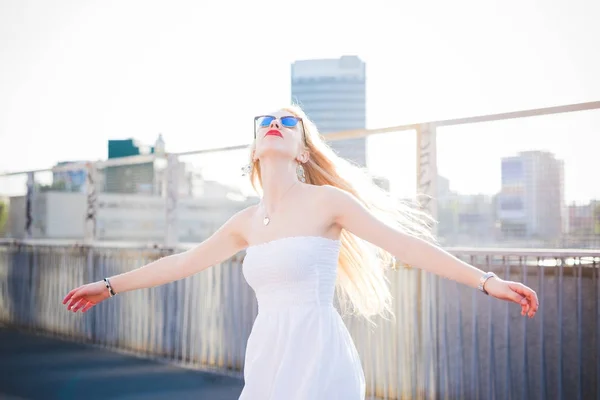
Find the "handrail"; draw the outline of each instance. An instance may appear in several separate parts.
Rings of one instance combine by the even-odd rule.
[[[439,127],[503,120],[572,112],[600,109],[600,101],[580,103],[501,113],[477,116],[414,123],[382,128],[349,130],[329,133],[325,135],[328,141],[332,141],[364,137],[376,134],[413,130],[423,125],[429,125]],[[145,154],[100,161],[96,162],[98,168],[116,165],[137,164],[151,161],[162,156],[154,154]],[[44,169],[8,172],[0,172],[0,177],[20,175],[30,173],[75,170],[84,168],[86,163],[77,162],[72,164],[68,164]],[[180,152],[165,153],[165,155],[187,156],[201,154],[207,154],[248,148],[250,144],[237,145]]]
[[[444,247],[444,250],[453,254],[458,254],[478,256],[488,255],[497,256],[525,256],[548,257],[600,257],[600,249],[570,249],[528,248],[486,248],[464,247]],[[130,249],[145,249],[168,250],[171,248],[160,243],[149,242],[123,241],[94,241],[87,243],[81,240],[59,239],[18,239],[4,238],[0,240],[0,245],[14,245],[37,246],[60,247],[71,247],[75,248],[86,247]],[[194,246],[198,243],[179,243],[177,249],[186,249]]]

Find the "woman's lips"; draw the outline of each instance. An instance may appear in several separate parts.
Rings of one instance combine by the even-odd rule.
[[[272,130],[267,131],[264,137],[272,135],[273,136],[278,136],[282,138],[283,138],[281,132],[275,129],[270,129]]]

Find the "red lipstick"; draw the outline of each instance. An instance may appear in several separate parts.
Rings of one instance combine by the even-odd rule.
[[[275,136],[279,136],[279,137],[283,138],[283,137],[280,131],[276,129],[272,129],[268,131],[267,131],[265,135],[265,137],[271,135]]]

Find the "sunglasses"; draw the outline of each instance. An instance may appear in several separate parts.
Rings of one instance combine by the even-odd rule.
[[[279,118],[269,115],[261,115],[254,118],[254,137],[256,140],[256,135],[259,128],[265,128],[269,126],[275,120],[280,120],[282,126],[289,128],[296,127],[300,122],[304,134],[304,128],[303,124],[302,119],[294,116],[284,116]],[[305,145],[306,143],[306,136],[304,135]]]

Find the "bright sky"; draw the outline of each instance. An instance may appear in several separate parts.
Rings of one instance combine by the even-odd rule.
[[[287,104],[290,96],[290,64],[297,59],[336,58],[347,53],[360,56],[367,64],[367,121],[370,128],[415,122],[600,100],[600,2],[595,0],[497,1],[369,1],[353,7],[349,1],[263,1],[237,2],[177,1],[3,0],[0,6],[0,172],[49,167],[60,160],[102,159],[107,156],[107,139],[133,137],[151,145],[161,131],[170,152],[248,143],[252,137],[251,117]],[[527,149],[548,149],[565,160],[567,200],[600,199],[600,182],[597,177],[597,146],[589,141],[600,133],[600,110],[582,113],[443,129],[438,132],[439,173],[449,178],[452,188],[466,193],[494,193],[500,186],[500,158]],[[370,140],[369,164],[375,172],[393,175],[401,192],[414,185],[414,141],[409,134]]]

